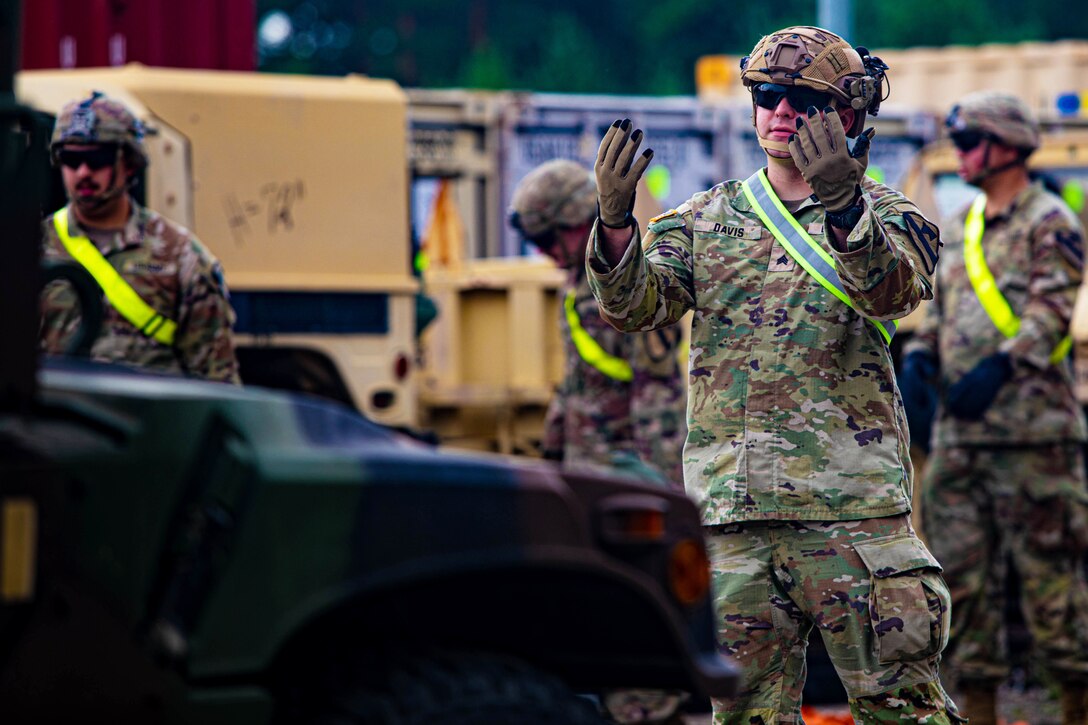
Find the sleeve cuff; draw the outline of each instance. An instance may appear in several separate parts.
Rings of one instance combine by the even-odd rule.
[[[595,277],[604,285],[612,284],[621,277],[636,255],[636,250],[641,250],[641,238],[640,231],[637,225],[632,225],[632,237],[620,260],[613,266],[609,265],[600,246],[600,236],[598,226],[602,222],[597,218],[591,233],[591,244],[589,244],[587,261],[588,273]]]

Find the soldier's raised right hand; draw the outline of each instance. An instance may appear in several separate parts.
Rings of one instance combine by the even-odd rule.
[[[797,133],[790,137],[789,150],[797,168],[828,212],[839,213],[853,205],[860,194],[860,183],[867,169],[870,143],[876,130],[870,128],[860,135],[851,148],[839,114],[829,107],[821,113],[814,107],[809,107],[806,114],[798,114],[796,121]]]
[[[635,156],[643,138],[642,130],[637,129],[632,132],[630,119],[616,120],[605,134],[599,149],[595,169],[598,191],[599,217],[606,226],[614,228],[625,228],[632,224],[631,212],[634,205],[636,185],[653,157],[653,149],[646,149],[636,160]]]

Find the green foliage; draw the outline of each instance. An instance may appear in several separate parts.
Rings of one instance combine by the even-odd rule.
[[[458,85],[471,88],[498,89],[508,88],[512,81],[509,71],[502,53],[490,43],[486,43],[471,51],[465,64],[462,74],[462,80]]]
[[[336,74],[355,72],[394,79],[406,86],[502,88],[557,92],[667,94],[693,93],[695,60],[709,54],[745,55],[764,33],[793,24],[815,24],[817,0],[781,0],[775,3],[724,4],[693,0],[549,0],[543,3],[518,0],[397,0],[257,0],[259,19],[278,9],[291,18],[292,36],[281,47],[261,49],[260,68],[267,71]],[[902,0],[898,2],[854,3],[854,42],[875,49],[1088,38],[1088,13],[1072,12],[1066,0],[941,0]]]

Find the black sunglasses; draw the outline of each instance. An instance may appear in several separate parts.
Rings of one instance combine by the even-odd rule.
[[[792,108],[798,113],[805,113],[810,106],[820,109],[832,106],[833,98],[831,94],[800,86],[787,86],[770,83],[761,83],[754,86],[752,90],[754,100],[757,106],[770,110],[774,110],[784,97]]]
[[[950,133],[950,137],[953,144],[960,152],[967,153],[974,149],[984,141],[989,140],[989,136],[981,131],[973,130],[959,130]]]
[[[74,170],[86,164],[88,168],[94,171],[111,166],[115,163],[117,156],[117,146],[105,145],[90,149],[77,150],[63,147],[57,151],[57,158],[60,164]]]
[[[558,228],[552,228],[543,234],[534,238],[529,238],[529,241],[539,249],[542,253],[549,253],[559,242]]]

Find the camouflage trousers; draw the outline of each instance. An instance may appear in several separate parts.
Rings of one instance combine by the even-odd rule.
[[[712,702],[716,724],[781,725],[801,723],[800,706],[806,674],[806,648],[812,629],[817,629],[848,695],[856,723],[925,723],[935,725],[964,722],[940,685],[938,666],[949,628],[949,595],[936,561],[913,532],[907,514],[885,518],[830,522],[753,522],[707,527],[714,579],[719,646],[742,668],[744,680],[736,697]]]
[[[948,674],[965,681],[1001,682],[1009,673],[1005,619],[1006,588],[1011,566],[1020,578],[1021,608],[1033,639],[1034,650],[1042,664],[1061,680],[1088,679],[1088,584],[1085,579],[1084,559],[1088,536],[1084,456],[1078,443],[1014,448],[937,448],[929,459],[925,479],[924,531],[935,555],[944,565],[953,600],[952,632],[947,657]]]

